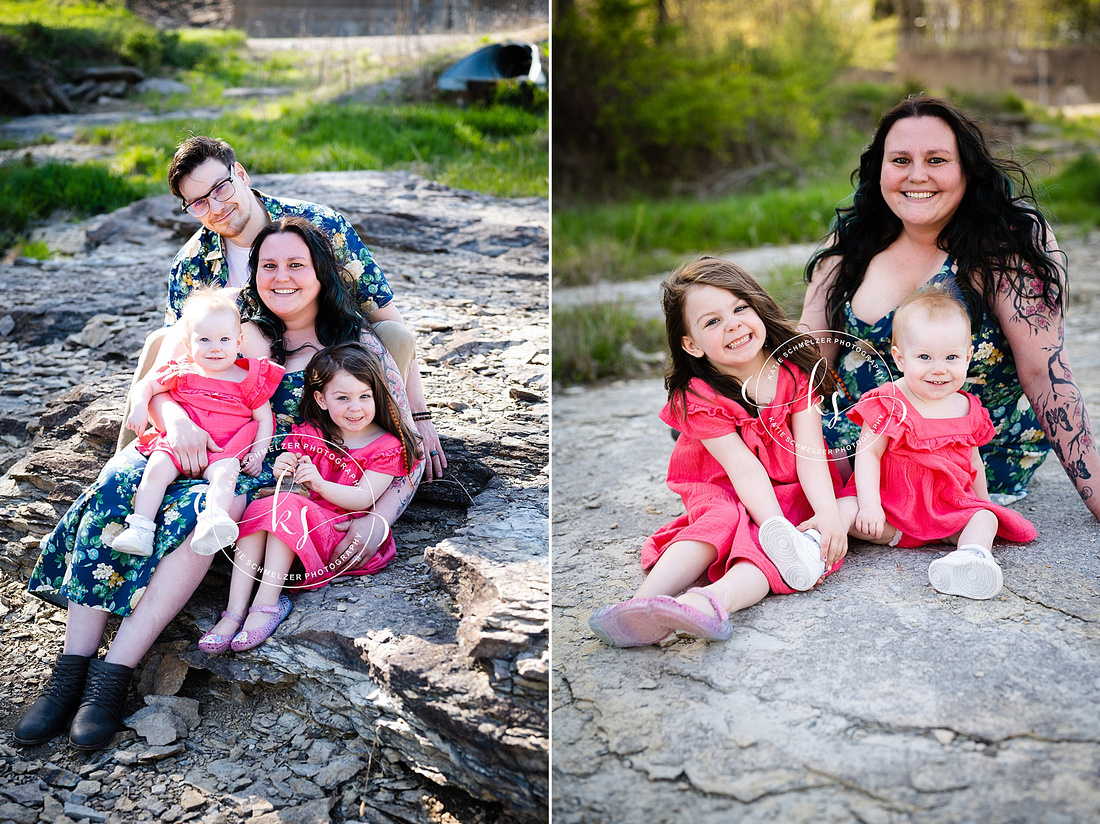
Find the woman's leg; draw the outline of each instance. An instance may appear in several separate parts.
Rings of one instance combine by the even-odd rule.
[[[109,615],[107,611],[95,609],[78,604],[70,600],[67,607],[64,653],[69,655],[90,656],[96,655],[104,633]]]
[[[200,556],[190,550],[190,536],[179,548],[164,557],[155,571],[145,592],[131,614],[122,621],[115,638],[103,659],[108,662],[135,668],[164,629],[185,605],[209,569],[213,556]]]

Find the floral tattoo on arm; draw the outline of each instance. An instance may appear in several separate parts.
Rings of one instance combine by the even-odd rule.
[[[1082,499],[1087,502],[1094,496],[1091,480],[1098,460],[1089,417],[1080,391],[1075,382],[1066,357],[1064,342],[1064,320],[1060,307],[1050,307],[1039,294],[1023,294],[1010,288],[1004,278],[1001,282],[1002,297],[1009,298],[1013,308],[1013,322],[1027,324],[1031,335],[1047,339],[1049,343],[1044,346],[1049,384],[1038,387],[1032,400],[1048,440]]]

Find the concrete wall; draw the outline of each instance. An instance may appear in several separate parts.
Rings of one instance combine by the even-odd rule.
[[[548,0],[325,0],[304,4],[299,0],[235,0],[232,25],[255,37],[329,36],[357,36],[456,31],[479,31],[502,27],[521,27],[548,21]]]
[[[1085,46],[1031,50],[974,48],[950,50],[900,48],[898,58],[898,76],[907,79],[916,79],[929,88],[943,89],[948,88],[975,93],[992,93],[1013,91],[1026,99],[1046,105],[1055,105],[1100,102],[1100,46]]]

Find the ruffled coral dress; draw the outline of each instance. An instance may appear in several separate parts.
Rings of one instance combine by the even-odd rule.
[[[240,383],[201,375],[190,361],[169,361],[155,373],[156,380],[167,389],[168,395],[182,407],[192,421],[209,434],[223,451],[208,453],[208,463],[230,458],[242,459],[252,447],[259,424],[253,418],[253,411],[271,399],[284,374],[283,367],[262,358],[239,358],[234,363],[248,371],[246,376]],[[137,450],[146,457],[157,451],[168,452],[178,471],[182,470],[163,433],[153,429],[138,438]]]
[[[890,441],[881,459],[881,500],[887,520],[904,534],[897,546],[911,548],[939,542],[961,530],[976,512],[987,509],[998,517],[998,537],[1014,542],[1027,542],[1037,537],[1037,530],[1028,520],[1015,511],[979,498],[973,490],[977,474],[971,462],[972,449],[989,443],[995,433],[989,414],[974,395],[963,391],[970,404],[967,416],[952,418],[924,418],[899,388],[891,383],[866,392],[847,415],[857,425],[867,424]],[[841,495],[855,495],[854,475]]]
[[[682,433],[676,442],[669,464],[667,486],[682,498],[687,512],[669,523],[646,541],[642,550],[642,567],[648,571],[671,544],[680,541],[699,541],[715,546],[719,555],[707,571],[710,581],[720,580],[738,559],[748,559],[764,573],[774,593],[794,593],[783,581],[774,564],[766,557],[759,543],[759,525],[753,522],[739,499],[725,470],[701,442],[736,432],[768,472],[781,510],[795,526],[815,514],[798,481],[791,420],[793,412],[818,402],[804,373],[789,364],[779,372],[775,399],[755,417],[736,402],[717,393],[701,379],[693,379],[686,394],[686,419],[681,419],[681,410],[670,402],[660,413],[661,420]],[[829,463],[835,491],[842,485],[834,463]]]
[[[363,513],[352,514],[326,500],[314,491],[308,496],[280,491],[277,495],[256,500],[250,503],[240,522],[240,538],[260,531],[273,534],[293,549],[301,562],[305,572],[291,571],[284,587],[290,589],[314,589],[323,586],[336,576],[339,565],[332,552],[347,535],[334,527],[354,517],[362,517]],[[282,442],[280,450],[308,456],[325,480],[346,485],[356,484],[367,470],[398,477],[406,474],[404,450],[400,440],[390,433],[384,433],[366,446],[349,450],[328,442],[320,429],[311,424],[295,425]],[[395,542],[391,532],[376,554],[363,567],[353,570],[339,570],[340,575],[374,574],[385,568],[395,555]],[[376,519],[379,530],[389,528],[379,515]]]

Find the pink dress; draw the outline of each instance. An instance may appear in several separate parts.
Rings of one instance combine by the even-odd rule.
[[[278,495],[255,500],[249,504],[240,523],[240,537],[263,531],[273,534],[293,549],[304,567],[304,573],[291,572],[284,587],[291,589],[314,589],[326,585],[337,573],[337,560],[332,552],[347,534],[336,529],[335,525],[363,514],[352,515],[313,492],[307,497],[280,491]],[[356,484],[368,470],[396,477],[406,475],[404,448],[399,439],[390,433],[384,433],[366,446],[349,450],[329,443],[320,429],[312,424],[304,423],[293,427],[282,443],[282,450],[309,457],[325,480],[346,485]],[[391,532],[376,554],[360,569],[339,571],[341,575],[375,574],[385,568],[395,555],[395,542]],[[380,516],[376,516],[378,529],[387,528]]]
[[[642,551],[642,568],[648,570],[673,542],[692,540],[711,544],[719,555],[708,571],[710,581],[720,580],[738,558],[749,560],[765,574],[774,593],[794,593],[783,581],[773,563],[765,555],[758,540],[759,525],[752,521],[724,469],[701,442],[735,432],[759,460],[768,474],[782,512],[795,526],[814,514],[798,480],[791,428],[791,414],[818,402],[804,373],[789,364],[779,371],[776,398],[754,417],[735,401],[718,394],[701,379],[693,379],[686,394],[687,418],[682,421],[679,405],[667,404],[659,415],[664,422],[683,433],[676,441],[670,460],[667,483],[670,489],[681,496],[687,513],[670,522],[645,542]],[[835,491],[841,484],[834,464],[829,463]]]
[[[168,395],[184,409],[191,420],[211,436],[224,451],[208,453],[208,463],[229,458],[241,459],[251,450],[259,423],[253,419],[253,411],[268,401],[276,390],[284,373],[283,367],[265,359],[241,358],[234,362],[248,372],[242,382],[207,377],[199,373],[190,360],[168,362],[158,370],[155,376],[158,382],[167,388]],[[156,451],[167,452],[178,470],[182,470],[163,433],[152,429],[139,437],[137,447],[140,453],[147,456]]]
[[[998,536],[1013,542],[1027,542],[1038,536],[1035,527],[1019,513],[977,497],[973,488],[977,475],[971,460],[973,449],[989,442],[995,433],[989,414],[974,395],[960,391],[969,401],[969,412],[964,417],[924,419],[901,390],[891,383],[866,392],[848,412],[849,418],[861,427],[864,423],[890,440],[881,460],[881,500],[887,520],[904,534],[897,546],[911,548],[939,542],[961,530],[976,512],[987,509],[998,517]],[[842,494],[854,496],[856,489],[853,475]]]

